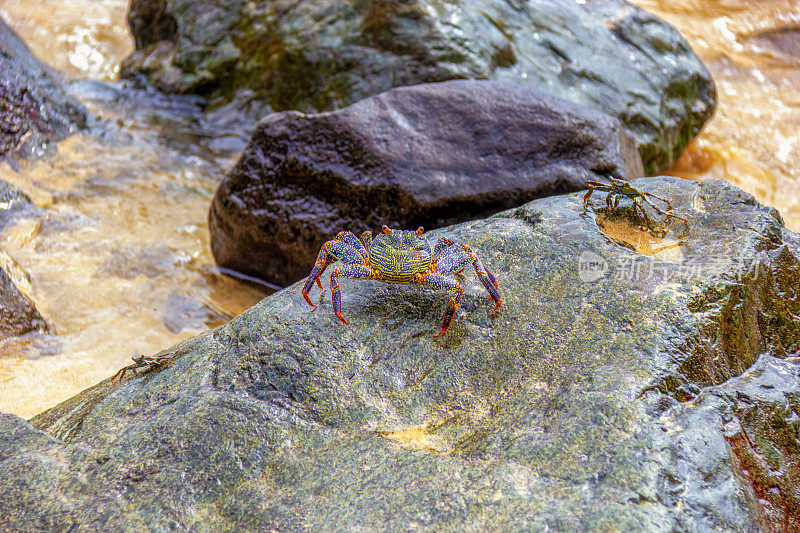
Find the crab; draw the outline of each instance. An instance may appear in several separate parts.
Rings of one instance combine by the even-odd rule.
[[[349,231],[342,231],[323,245],[302,290],[303,295],[310,306],[316,307],[308,295],[315,282],[325,292],[320,277],[328,266],[338,260],[344,264],[334,268],[330,276],[330,283],[334,313],[344,324],[348,324],[341,311],[340,277],[355,279],[374,280],[390,283],[419,284],[450,292],[450,299],[444,315],[440,331],[433,336],[438,337],[446,332],[463,297],[464,290],[461,283],[454,276],[461,277],[461,273],[470,263],[496,305],[489,316],[494,316],[502,304],[498,282],[495,276],[488,270],[470,247],[441,236],[433,248],[422,235],[425,230],[421,227],[415,231],[395,230],[383,225],[381,233],[374,237],[370,230],[363,232],[360,239]]]
[[[122,368],[112,377],[111,381],[112,383],[119,377],[121,382],[125,375],[129,371],[134,371],[140,368],[147,367],[146,373],[147,372],[172,364],[174,361],[163,356],[148,356],[141,355],[132,357],[134,363]]]
[[[584,197],[584,207],[588,207],[590,197],[595,192],[608,192],[606,199],[606,204],[609,209],[616,209],[619,204],[620,197],[630,198],[633,202],[633,209],[635,214],[639,214],[647,227],[652,229],[651,222],[642,204],[643,202],[662,215],[687,223],[687,220],[671,213],[672,207],[669,201],[652,193],[639,191],[628,182],[617,178],[609,177],[610,184],[586,179],[585,184],[589,189]],[[667,211],[664,210],[655,205],[649,198],[661,201],[666,205]]]

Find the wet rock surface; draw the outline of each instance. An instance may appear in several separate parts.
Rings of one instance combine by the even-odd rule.
[[[212,250],[218,265],[285,286],[307,275],[322,244],[344,228],[357,233],[387,225],[400,228],[437,227],[476,218],[540,197],[583,189],[585,180],[613,176],[641,177],[643,169],[633,141],[618,121],[606,115],[547,94],[506,83],[466,80],[394,89],[335,112],[305,115],[294,111],[270,115],[259,124],[239,162],[217,190],[208,216]]]
[[[0,340],[21,335],[33,331],[47,331],[49,327],[30,298],[19,289],[18,285],[21,283],[29,285],[30,281],[22,268],[13,261],[4,251],[0,248]],[[17,277],[16,281],[12,276]]]
[[[35,58],[27,47],[8,25],[0,17],[0,159],[11,153],[18,152],[22,155],[28,155],[36,152],[40,146],[50,141],[62,139],[76,130],[85,126],[86,120],[85,112],[80,104],[67,94],[57,74],[51,69]]]
[[[0,417],[0,528],[90,529],[301,530],[513,529],[663,531],[752,531],[796,521],[798,421],[798,298],[798,236],[785,229],[775,211],[760,206],[748,195],[722,181],[690,182],[671,177],[634,180],[635,187],[670,199],[687,222],[657,227],[677,245],[651,256],[640,255],[608,238],[594,222],[604,198],[586,210],[580,193],[541,199],[498,215],[436,231],[471,245],[500,280],[504,306],[494,319],[486,316],[493,305],[472,271],[465,275],[465,299],[448,334],[434,340],[447,295],[411,286],[342,281],[343,311],[351,325],[337,321],[326,298],[315,311],[302,299],[299,283],[273,295],[229,323],[164,351],[173,365],[114,384],[107,380],[27,422],[12,416]],[[731,309],[742,310],[738,326],[757,342],[731,337]],[[686,362],[699,359],[715,371],[698,372]],[[624,200],[617,215],[631,219]],[[720,342],[707,343],[714,330]]]
[[[31,300],[24,292],[20,291],[19,285],[29,286],[30,282],[28,274],[0,247],[0,339],[21,335],[33,331],[45,331],[49,329],[48,325]],[[28,216],[37,211],[30,199],[24,192],[10,184],[0,181],[0,230],[7,224],[11,224],[20,217]]]
[[[123,62],[122,76],[144,76],[159,89],[179,93],[189,92],[206,96],[214,108],[231,102],[262,113],[295,109],[306,113],[340,108],[393,87],[468,78],[514,82],[592,107],[619,118],[636,138],[647,174],[669,167],[712,114],[716,100],[714,86],[707,71],[674,28],[646,12],[620,0],[510,2],[499,0],[460,2],[403,2],[372,0],[362,2],[292,1],[230,1],[136,0],[130,4],[129,21],[139,49]]]
[[[33,213],[35,211],[35,207],[26,193],[20,189],[4,181],[0,181],[0,230],[7,224],[12,223],[18,217]]]

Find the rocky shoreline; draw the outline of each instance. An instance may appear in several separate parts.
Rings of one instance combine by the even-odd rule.
[[[483,217],[539,197],[585,189],[584,182],[611,176],[630,179],[644,176],[635,141],[619,121],[603,113],[514,84],[475,80],[463,80],[393,89],[334,112],[306,115],[296,112],[272,113],[259,123],[240,160],[218,188],[208,216],[211,247],[218,265],[284,286],[306,276],[322,244],[344,228],[357,234],[386,225],[397,228],[437,227]]]
[[[126,76],[163,91],[203,95],[207,112],[271,112],[256,125],[247,149],[218,189],[210,211],[211,243],[220,266],[288,285],[232,320],[157,354],[159,365],[99,383],[29,421],[0,413],[0,530],[87,530],[314,531],[343,530],[774,531],[799,529],[797,482],[800,475],[800,236],[786,229],[778,212],[721,179],[699,183],[666,176],[640,178],[673,162],[714,110],[714,83],[674,28],[619,0],[543,1],[535,5],[490,1],[430,7],[371,1],[358,4],[255,2],[240,5],[134,0],[129,15],[138,50],[123,64]],[[341,287],[346,326],[332,313],[328,289],[314,310],[301,295],[302,278],[322,242],[340,230],[376,229],[382,222],[397,227],[429,226],[431,242],[442,235],[470,246],[498,278],[504,307],[491,317],[492,303],[471,268],[463,272],[464,299],[448,332],[436,338],[448,294],[420,287],[343,279]],[[63,93],[50,108],[32,80],[5,82],[6,97],[3,154],[60,140],[86,121],[81,105]],[[631,180],[618,202],[603,189],[586,196],[585,181]],[[48,326],[22,292],[18,300],[34,329]],[[26,205],[24,192],[10,189],[14,205]],[[17,39],[0,25],[0,44]],[[15,290],[0,272],[4,298]],[[0,301],[0,313],[17,306]]]
[[[670,199],[689,226],[673,221],[661,229],[679,244],[647,258],[603,234],[596,222],[606,207],[584,207],[581,193],[544,198],[485,219],[452,226],[435,232],[471,245],[499,279],[504,306],[496,318],[486,316],[492,305],[473,273],[466,275],[467,294],[449,333],[435,340],[445,295],[417,287],[343,281],[343,307],[351,325],[339,323],[325,300],[314,311],[304,302],[298,283],[269,297],[229,323],[160,354],[173,365],[115,383],[107,380],[27,422],[5,416],[0,451],[1,513],[10,529],[34,522],[47,529],[199,529],[203,530],[474,529],[522,529],[665,531],[700,529],[754,531],[794,524],[797,422],[799,301],[786,293],[800,282],[800,236],[784,229],[777,214],[723,181],[692,182],[664,177],[634,180],[638,188]]]

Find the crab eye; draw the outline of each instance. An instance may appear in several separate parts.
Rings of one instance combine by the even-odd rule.
[[[416,235],[419,236],[424,232],[424,229],[421,225],[416,231]]]
[[[382,228],[382,232],[385,233],[389,233],[392,231],[385,225],[383,225]]]

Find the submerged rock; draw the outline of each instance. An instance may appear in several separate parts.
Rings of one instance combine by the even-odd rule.
[[[337,320],[327,302],[312,311],[295,285],[271,296],[227,324],[163,352],[173,365],[117,384],[107,380],[27,422],[11,416],[0,417],[0,525],[1,529],[156,530],[466,530],[755,531],[795,524],[797,504],[800,304],[799,237],[784,228],[776,212],[758,205],[752,197],[720,180],[697,183],[668,177],[635,180],[636,187],[670,199],[687,224],[674,220],[668,228],[653,214],[657,232],[640,231],[625,199],[618,209],[584,207],[581,193],[545,198],[483,220],[460,224],[435,232],[470,244],[498,277],[505,304],[496,318],[486,316],[493,304],[472,272],[465,272],[466,297],[448,334],[434,340],[448,296],[418,287],[343,280],[342,291],[347,327]],[[658,241],[664,249],[650,256],[637,254],[597,227],[601,217],[620,223],[633,220],[642,240]]]
[[[27,272],[4,251],[0,247],[0,340],[14,336],[22,335],[31,331],[46,331],[50,328],[31,300],[20,288],[29,289],[30,281]],[[0,181],[0,229],[24,216],[30,216],[37,211],[29,197],[22,191],[16,187],[6,182]]]
[[[28,214],[35,210],[33,203],[25,192],[5,181],[0,181],[0,230],[7,224],[14,221],[17,217],[24,214]]]
[[[207,95],[213,107],[235,101],[242,105],[261,107],[262,112],[291,110],[314,112],[340,108],[393,87],[468,78],[514,82],[598,109],[618,118],[635,135],[647,174],[669,167],[712,114],[717,99],[710,75],[677,31],[662,20],[622,0],[540,0],[534,3],[493,0],[438,2],[404,2],[376,0],[357,2],[323,1],[232,1],[132,0],[128,18],[138,49],[122,63],[122,76],[145,76],[162,91]]]
[[[20,290],[20,286],[29,289],[30,280],[26,271],[19,265],[0,247],[0,340],[34,331],[46,331],[50,328],[31,300],[24,292]],[[12,224],[20,217],[32,215],[36,210],[29,197],[22,191],[16,187],[4,181],[0,181],[0,230],[8,224]]]
[[[208,216],[212,250],[219,265],[285,286],[307,275],[322,244],[344,228],[357,233],[382,227],[432,228],[476,218],[524,203],[534,198],[583,189],[585,180],[611,176],[641,177],[642,166],[633,141],[615,118],[549,95],[510,84],[470,80],[398,88],[363,100],[340,111],[312,115],[290,112],[269,115],[258,126],[238,164],[218,188]]]
[[[46,331],[50,328],[29,297],[19,290],[18,286],[21,282],[27,285],[31,282],[22,268],[14,262],[12,258],[0,248],[0,340],[10,337],[17,336],[33,331]],[[18,278],[13,280],[12,276]]]
[[[86,115],[81,105],[67,94],[58,76],[54,71],[34,57],[28,48],[10,27],[0,17],[0,159],[19,149],[22,154],[35,152],[38,146],[49,141],[62,139],[78,129],[85,127]],[[19,147],[24,143],[24,149]]]

